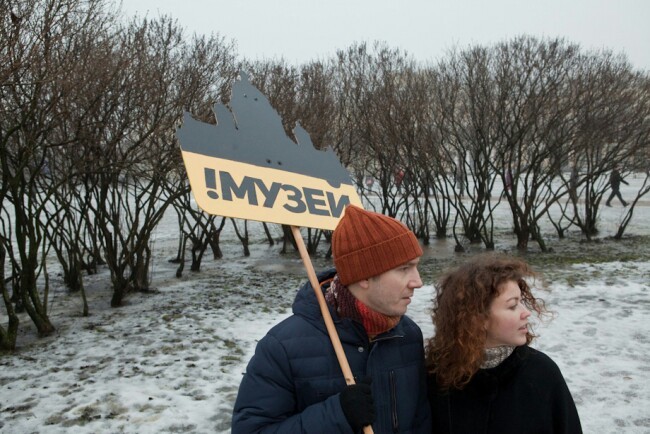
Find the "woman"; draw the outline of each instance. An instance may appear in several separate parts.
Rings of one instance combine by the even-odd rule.
[[[435,336],[427,342],[426,355],[429,378],[429,394],[433,417],[433,433],[472,434],[491,433],[495,434],[558,433],[582,433],[580,422],[574,402],[559,368],[547,355],[528,346],[535,336],[528,322],[532,310],[539,316],[546,312],[543,301],[534,297],[527,279],[535,278],[535,274],[524,261],[508,256],[488,255],[474,258],[464,265],[444,276],[437,285],[432,317],[435,327]]]

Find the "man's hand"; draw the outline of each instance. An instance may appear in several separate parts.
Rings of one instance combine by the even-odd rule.
[[[348,422],[352,429],[355,433],[359,431],[364,427],[372,424],[375,419],[374,403],[371,392],[371,377],[367,377],[355,385],[348,385],[339,395],[341,407]]]

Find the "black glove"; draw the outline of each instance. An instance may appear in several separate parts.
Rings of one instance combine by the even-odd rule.
[[[353,385],[348,385],[339,395],[341,407],[348,422],[352,429],[355,433],[359,431],[364,427],[372,424],[375,419],[374,403],[371,392],[371,377],[367,377],[358,383]]]

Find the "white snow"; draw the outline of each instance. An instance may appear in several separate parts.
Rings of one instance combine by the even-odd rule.
[[[90,306],[90,317],[80,317],[80,296],[68,294],[59,279],[53,278],[54,291],[51,303],[51,318],[58,330],[54,336],[38,340],[28,317],[21,313],[20,349],[14,354],[0,356],[0,433],[162,433],[166,432],[229,433],[231,411],[241,376],[257,342],[273,324],[290,315],[290,305],[299,284],[307,279],[297,255],[279,256],[279,246],[268,247],[259,235],[251,247],[252,256],[245,259],[230,229],[223,236],[224,258],[215,262],[207,254],[200,273],[185,272],[181,279],[174,278],[175,265],[166,262],[176,254],[175,217],[170,214],[159,231],[154,245],[153,294],[132,294],[123,308],[109,308],[110,280],[107,271],[85,278]],[[585,433],[650,433],[650,262],[615,262],[595,265],[584,263],[569,268],[575,279],[552,280],[550,293],[539,293],[556,316],[552,321],[538,324],[535,346],[548,354],[560,366],[576,402]],[[428,282],[417,291],[408,313],[421,327],[426,338],[434,332],[428,315],[434,282]],[[650,234],[649,203],[638,207],[628,232]],[[615,207],[602,209],[603,235],[612,234],[623,210],[616,201]],[[321,256],[313,259],[317,270],[328,264]],[[445,242],[444,247],[452,256],[453,243]],[[0,313],[0,323],[7,324],[4,312]],[[631,197],[631,191],[622,190],[625,198]],[[259,232],[255,225],[251,223],[251,233]],[[429,249],[441,248],[433,241]],[[224,277],[234,273],[238,279]]]

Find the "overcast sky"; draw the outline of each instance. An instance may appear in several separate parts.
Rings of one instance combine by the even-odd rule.
[[[383,40],[391,47],[404,49],[420,61],[435,60],[444,56],[448,49],[476,44],[487,45],[524,34],[540,37],[563,37],[588,49],[609,49],[617,53],[624,52],[635,68],[650,70],[650,0],[460,0],[450,1],[428,0],[281,0],[123,0],[125,14],[155,17],[165,14],[176,18],[182,26],[191,32],[208,34],[213,32],[237,42],[238,54],[249,59],[282,57],[290,63],[297,64],[332,55],[339,49],[347,48],[355,42]]]

